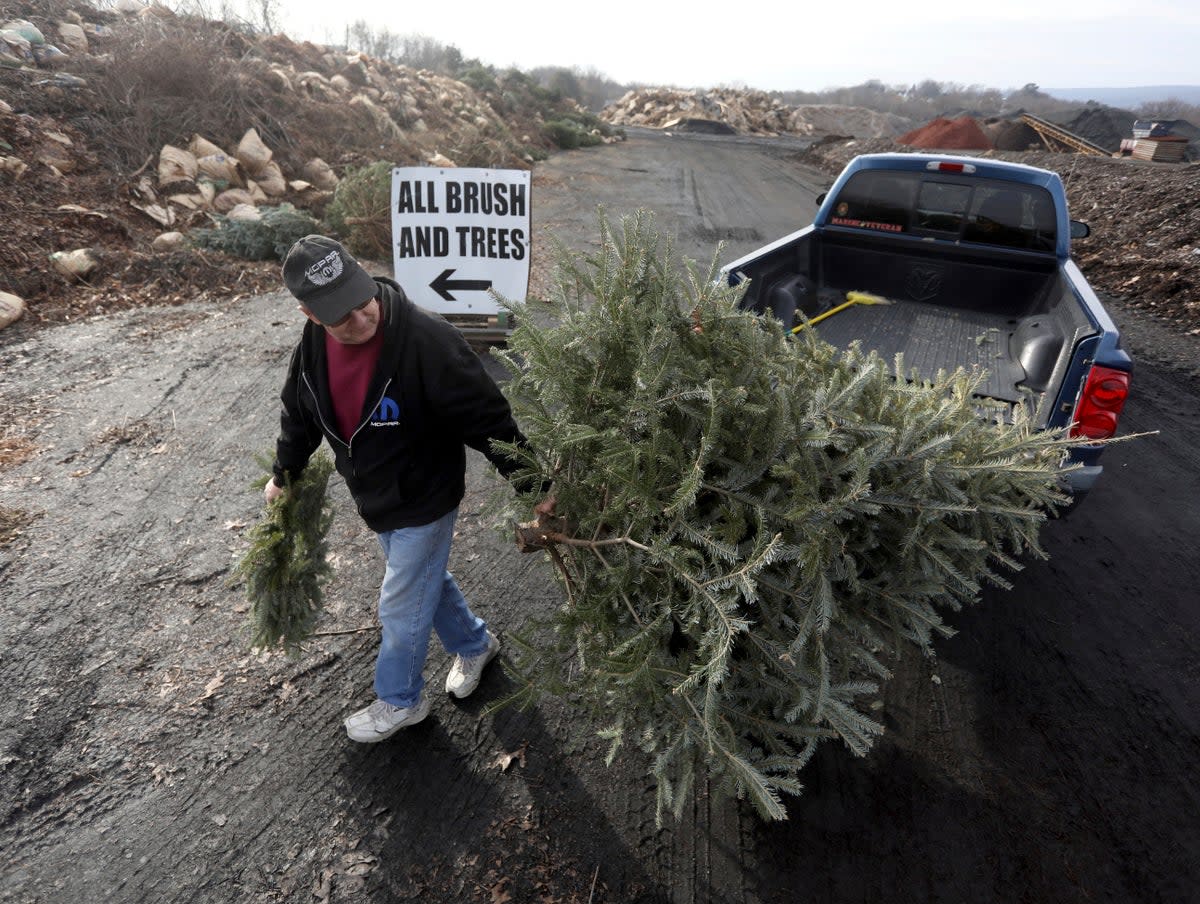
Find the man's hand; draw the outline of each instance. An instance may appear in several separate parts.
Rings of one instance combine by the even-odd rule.
[[[566,518],[555,517],[554,512],[557,501],[555,495],[549,495],[534,507],[535,520],[514,525],[518,550],[527,553],[535,550],[552,548],[556,536],[560,536],[567,529]]]
[[[274,478],[270,478],[264,486],[264,497],[265,501],[268,505],[284,494],[285,488],[278,486],[275,482]]]

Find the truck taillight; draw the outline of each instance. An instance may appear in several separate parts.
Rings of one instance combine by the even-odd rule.
[[[975,165],[955,162],[941,161],[929,161],[926,165],[926,169],[930,171],[956,173],[974,174],[976,170]]]
[[[1092,366],[1076,407],[1071,435],[1099,440],[1113,436],[1116,432],[1118,419],[1128,395],[1130,376],[1128,372],[1102,366]]]

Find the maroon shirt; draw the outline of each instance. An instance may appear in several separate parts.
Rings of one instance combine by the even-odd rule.
[[[364,344],[352,345],[340,343],[326,332],[325,337],[325,347],[329,386],[333,404],[337,428],[341,438],[348,443],[363,418],[363,408],[370,383],[383,345],[384,331],[381,323],[374,336]]]

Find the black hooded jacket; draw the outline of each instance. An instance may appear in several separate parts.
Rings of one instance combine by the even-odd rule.
[[[465,444],[482,452],[506,478],[519,468],[519,463],[491,449],[490,440],[526,445],[505,398],[459,331],[442,318],[413,304],[396,282],[376,276],[382,308],[383,343],[358,426],[347,442],[337,432],[326,366],[324,328],[309,322],[293,355],[282,395],[281,427],[274,466],[277,484],[283,485],[285,471],[296,479],[325,436],[334,452],[337,471],[343,476],[365,522],[376,532],[428,524],[457,507],[465,492]]]

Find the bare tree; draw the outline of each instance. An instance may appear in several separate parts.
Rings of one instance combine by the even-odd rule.
[[[275,34],[277,30],[277,20],[279,9],[279,0],[256,0],[256,11],[258,15],[258,22],[256,23],[264,34]]]
[[[393,63],[401,62],[402,38],[385,27],[375,28],[365,21],[360,19],[347,27],[346,44],[347,49],[358,50],[371,57]]]
[[[1200,125],[1200,106],[1190,104],[1178,97],[1170,97],[1164,100],[1148,102],[1139,106],[1136,111],[1141,118],[1155,120],[1185,120],[1194,125]]]

